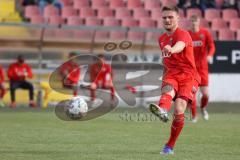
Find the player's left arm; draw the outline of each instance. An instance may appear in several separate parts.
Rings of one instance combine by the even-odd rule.
[[[206,41],[208,52],[208,56],[212,57],[214,54],[216,49],[215,48],[214,40],[213,39],[211,35],[207,30],[206,32]]]
[[[32,70],[30,66],[26,64],[27,75],[25,75],[29,78],[33,78],[33,75]]]

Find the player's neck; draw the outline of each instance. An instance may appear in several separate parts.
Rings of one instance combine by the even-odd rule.
[[[199,32],[200,28],[199,27],[195,27],[191,29],[193,30],[191,31],[195,32]]]
[[[177,25],[176,27],[175,27],[170,30],[166,30],[167,35],[170,35],[174,33],[178,27]]]

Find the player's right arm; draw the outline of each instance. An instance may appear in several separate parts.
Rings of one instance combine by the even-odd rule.
[[[163,55],[174,54],[181,53],[185,48],[187,46],[192,43],[192,41],[191,37],[187,31],[179,31],[177,36],[176,37],[176,43],[172,47],[169,45],[164,46],[162,50],[163,54]]]
[[[186,46],[185,42],[181,41],[177,41],[179,42],[175,42],[177,43],[172,47],[169,45],[164,46],[163,50],[162,51],[164,55],[167,55],[169,53],[173,54],[182,52]]]

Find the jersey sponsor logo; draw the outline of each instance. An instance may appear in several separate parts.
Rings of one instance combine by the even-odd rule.
[[[195,47],[199,47],[203,46],[203,43],[200,39],[199,41],[193,41],[193,46]]]

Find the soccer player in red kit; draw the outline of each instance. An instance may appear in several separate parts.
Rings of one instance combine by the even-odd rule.
[[[194,95],[196,91],[196,75],[197,73],[194,59],[192,41],[190,34],[186,31],[178,28],[179,15],[177,7],[170,6],[166,6],[162,8],[162,16],[163,26],[166,31],[164,34],[159,37],[159,45],[162,52],[164,69],[162,88],[162,94],[158,105],[152,103],[149,106],[150,111],[155,115],[159,117],[163,122],[169,121],[168,114],[171,108],[171,103],[173,99],[175,101],[175,105],[170,137],[168,141],[165,145],[163,149],[160,153],[163,154],[174,154],[173,149],[176,141],[181,132],[184,125],[184,113],[188,104],[194,99]]]
[[[6,89],[3,83],[4,83],[4,72],[2,66],[0,66],[0,106],[3,107],[5,106],[3,102],[2,101],[3,98],[6,92]]]
[[[60,69],[60,73],[62,77],[62,83],[64,88],[74,89],[73,90],[73,95],[76,96],[77,96],[78,83],[80,78],[80,75],[81,71],[79,66],[75,61],[74,63],[74,58],[76,55],[76,53],[72,52],[70,52],[68,57],[70,60],[62,65]]]
[[[91,65],[90,68],[90,78],[92,83],[91,86],[91,100],[94,101],[96,97],[95,92],[97,88],[108,89],[111,91],[111,100],[114,100],[115,91],[112,82],[112,78],[113,78],[111,66],[105,62],[105,59],[103,54],[99,54],[98,57],[100,59],[101,63],[97,62]]]
[[[189,32],[193,41],[194,53],[196,67],[199,74],[201,78],[201,81],[199,85],[200,91],[202,95],[201,99],[201,103],[200,106],[202,115],[205,120],[209,119],[208,111],[207,113],[206,107],[208,103],[209,96],[208,83],[209,83],[208,78],[208,60],[211,59],[215,52],[215,47],[213,39],[211,35],[207,29],[200,27],[200,17],[194,15],[190,18],[191,24],[191,30],[189,30]],[[193,122],[197,122],[197,118],[196,116],[197,112],[196,105],[196,99],[192,104],[192,120]]]
[[[34,101],[34,88],[31,82],[27,81],[26,78],[33,78],[32,70],[30,66],[29,65],[25,63],[24,57],[21,55],[19,55],[16,62],[10,65],[7,72],[9,80],[10,80],[10,87],[11,103],[10,107],[13,108],[17,107],[16,106],[15,97],[15,93],[16,89],[20,88],[29,90],[29,100],[30,98],[29,106],[32,107],[36,107],[36,105]]]

